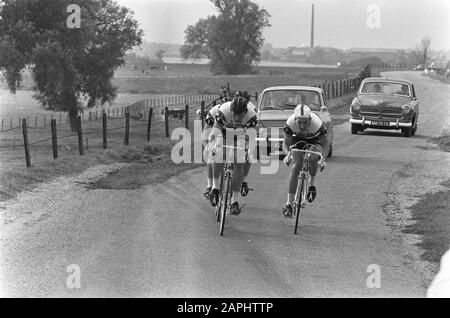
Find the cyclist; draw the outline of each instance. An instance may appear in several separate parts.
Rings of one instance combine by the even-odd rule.
[[[222,104],[216,116],[214,128],[221,132],[216,140],[216,145],[225,144],[226,130],[230,129],[233,130],[233,136],[241,133],[245,133],[246,128],[251,128],[257,126],[257,118],[254,105],[249,102],[250,99],[247,92],[237,92],[232,101]],[[244,164],[237,163],[233,172],[233,194],[231,199],[230,214],[237,215],[241,214],[241,209],[237,200],[239,194],[246,196],[249,190],[246,179],[249,173],[251,164],[247,157]],[[223,169],[223,163],[217,161],[213,163],[213,182],[212,189],[210,193],[210,201],[213,206],[217,205],[219,199],[220,175]]]
[[[305,143],[315,145],[312,150],[323,153],[325,147],[327,142],[327,132],[319,116],[312,112],[307,105],[299,104],[295,109],[293,114],[287,120],[283,129],[285,134],[283,145],[283,150],[287,155],[290,146],[297,144],[295,147],[300,149],[304,147]],[[286,205],[282,207],[282,212],[285,217],[292,217],[293,210],[292,203],[294,202],[298,181],[298,176],[301,169],[303,154],[295,152],[290,155],[285,157],[285,163],[289,166],[292,162],[289,180],[289,185]],[[310,156],[309,172],[311,177],[310,184],[307,195],[307,200],[312,203],[315,198],[317,193],[315,185],[315,177],[317,172],[319,156],[315,155]]]

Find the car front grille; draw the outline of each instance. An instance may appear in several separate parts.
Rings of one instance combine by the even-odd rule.
[[[402,110],[397,108],[382,108],[375,106],[376,107],[368,106],[361,106],[360,111],[360,115],[366,117],[372,118],[393,119],[399,119],[403,118]]]

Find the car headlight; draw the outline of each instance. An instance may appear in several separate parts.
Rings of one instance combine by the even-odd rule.
[[[406,115],[410,113],[412,109],[410,105],[403,105],[402,107],[402,111],[404,115]]]
[[[351,108],[350,106],[352,112],[356,112],[360,110],[361,105],[361,101],[360,103],[359,99],[355,98],[355,100],[354,98],[351,104]]]

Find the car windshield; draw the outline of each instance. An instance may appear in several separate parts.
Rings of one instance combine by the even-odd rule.
[[[361,89],[361,94],[381,94],[398,95],[407,97],[411,96],[410,91],[409,85],[400,83],[388,82],[366,82]]]
[[[312,111],[320,111],[320,106],[321,106],[319,93],[318,92],[303,90],[274,90],[272,91],[266,91],[263,96],[261,101],[260,110],[293,110],[297,105],[301,104],[308,105]]]

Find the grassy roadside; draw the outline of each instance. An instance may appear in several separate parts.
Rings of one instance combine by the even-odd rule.
[[[434,73],[427,73],[429,74],[422,73],[422,75],[439,81],[445,84],[450,84],[450,77],[445,77],[447,76],[437,74],[433,72]]]
[[[419,202],[411,207],[412,218],[416,223],[406,227],[403,232],[411,234],[417,234],[422,236],[422,241],[417,245],[424,250],[422,257],[425,260],[439,265],[441,257],[450,247],[450,179],[443,183],[444,189],[435,193],[428,193],[422,196]],[[440,147],[442,151],[450,152],[450,135],[444,135],[431,141]]]
[[[110,164],[118,162],[125,163],[133,163],[130,167],[125,168],[116,173],[113,182],[107,178],[101,182],[112,183],[108,188],[127,189],[132,189],[148,183],[163,181],[180,172],[200,166],[193,164],[174,164],[170,156],[172,147],[175,142],[168,139],[158,138],[149,145],[143,142],[130,146],[124,146],[119,143],[106,150],[91,148],[82,156],[73,153],[62,157],[56,160],[41,160],[27,169],[14,167],[8,170],[4,170],[0,175],[0,203],[16,197],[18,193],[34,189],[40,183],[50,181],[63,176],[76,175],[93,166],[103,164]]]
[[[439,265],[442,255],[449,249],[450,245],[450,179],[444,185],[446,189],[432,194],[425,194],[420,201],[411,208],[412,216],[416,223],[405,228],[403,232],[410,234],[416,234],[421,235],[423,240],[417,245],[425,251],[421,257],[425,260]]]

